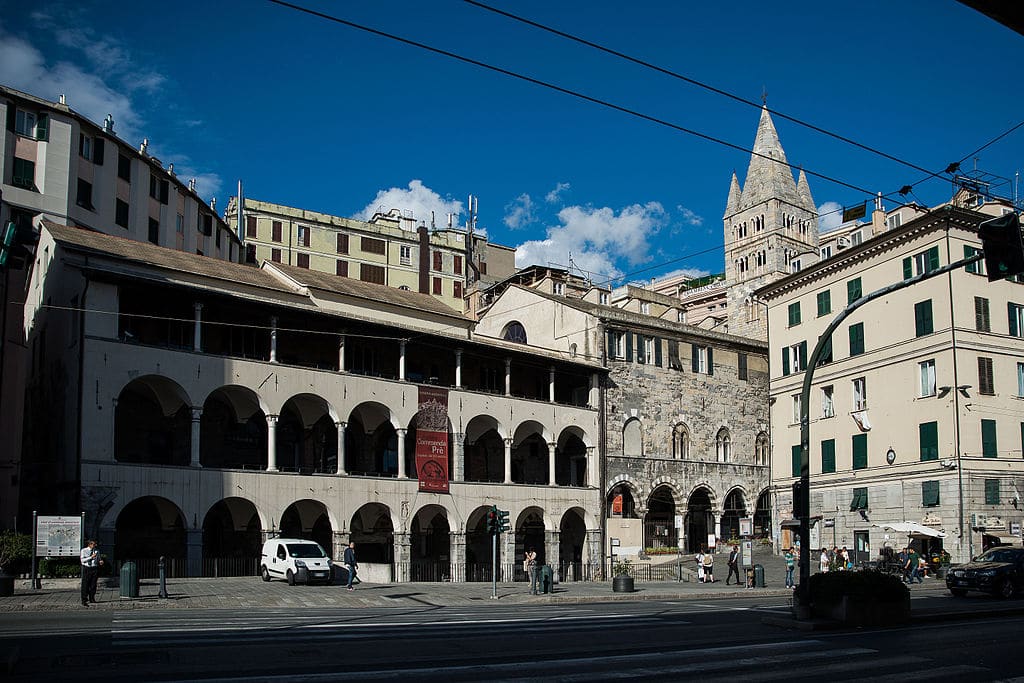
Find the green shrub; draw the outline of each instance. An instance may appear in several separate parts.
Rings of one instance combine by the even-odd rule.
[[[44,558],[40,560],[38,570],[39,576],[43,578],[78,578],[81,574],[81,565],[80,560],[73,558]]]
[[[31,560],[32,546],[32,539],[29,535],[21,534],[11,530],[0,532],[0,569],[15,573],[19,572],[27,562]]]
[[[614,562],[612,569],[613,576],[632,576],[633,567],[632,562],[628,559],[617,562]]]
[[[909,598],[909,590],[898,577],[871,570],[861,571],[839,571],[814,574],[809,577],[810,603],[826,605],[839,603],[844,595],[851,600],[859,602],[877,601],[883,603],[899,603]]]

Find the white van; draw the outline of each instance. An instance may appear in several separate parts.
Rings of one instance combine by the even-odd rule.
[[[285,579],[289,584],[321,582],[328,583],[332,580],[332,568],[331,561],[321,546],[313,541],[304,539],[274,538],[265,542],[262,549],[260,572],[263,581],[269,581],[274,578]]]

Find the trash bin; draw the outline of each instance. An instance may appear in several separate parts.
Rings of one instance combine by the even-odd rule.
[[[763,565],[757,564],[753,565],[754,575],[754,584],[756,588],[764,588],[765,586],[764,569]]]
[[[545,564],[540,569],[540,592],[547,594],[552,593],[553,587],[553,571],[550,565]]]
[[[137,565],[132,561],[125,561],[121,567],[120,574],[120,598],[137,598],[139,595],[139,579]]]

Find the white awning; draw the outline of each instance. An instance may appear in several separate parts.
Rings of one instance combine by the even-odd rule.
[[[910,537],[917,538],[927,537],[934,538],[944,538],[946,534],[933,528],[929,527],[913,522],[893,522],[895,523],[877,524],[872,525],[901,534],[905,534]]]

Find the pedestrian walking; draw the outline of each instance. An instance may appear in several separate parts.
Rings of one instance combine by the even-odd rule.
[[[831,562],[829,556],[827,548],[822,548],[819,560],[819,567],[821,573],[826,573],[829,571]]]
[[[912,584],[916,579],[918,583],[924,583],[920,573],[920,558],[915,548],[910,548],[907,556],[907,560],[904,566],[905,572],[905,583]]]
[[[523,565],[525,571],[528,573],[530,581],[530,594],[534,595],[538,594],[537,587],[537,554],[534,548],[530,546],[525,553]]]
[[[100,561],[96,540],[88,540],[86,546],[80,552],[81,568],[81,605],[87,607],[91,603],[96,603],[96,593]]]
[[[698,552],[695,558],[697,565],[697,570],[698,580],[701,584],[705,582],[705,573],[703,559],[705,551],[703,546]]]
[[[785,587],[788,588],[795,588],[794,577],[794,572],[796,557],[794,553],[794,549],[791,547],[786,549],[783,556],[786,564]]]
[[[713,573],[714,553],[713,549],[704,553],[703,558],[703,562],[705,578],[705,582],[710,583],[714,583]]]
[[[354,591],[353,580],[355,579],[358,567],[355,550],[356,545],[354,542],[350,542],[348,547],[344,550],[343,562],[348,572],[347,583],[347,590]]]
[[[733,545],[727,561],[728,569],[728,574],[726,584],[730,585],[730,580],[735,574],[736,580],[736,585],[740,585],[740,577],[738,569],[738,558],[739,560],[738,546]]]

